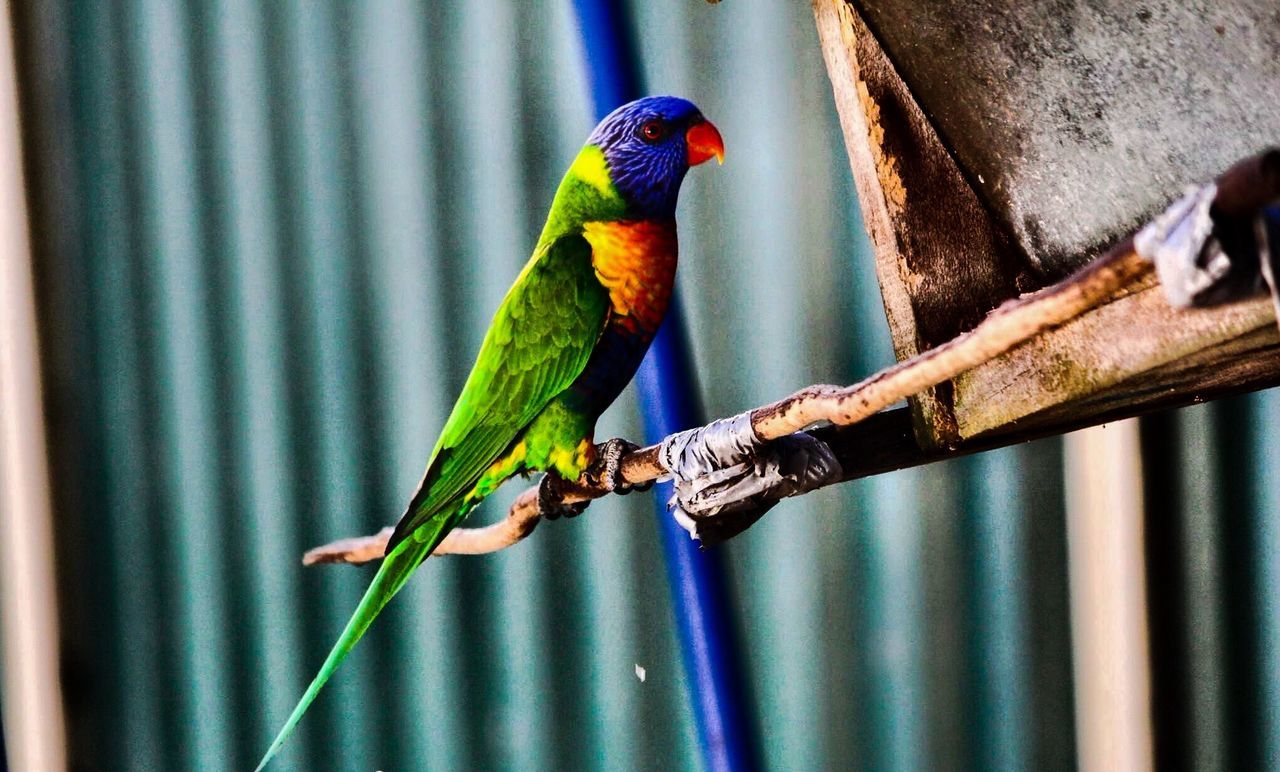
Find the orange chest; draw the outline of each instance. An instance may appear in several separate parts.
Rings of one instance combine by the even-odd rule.
[[[658,222],[638,221],[634,222],[589,223],[584,226],[584,236],[592,247],[593,266],[598,279],[608,291],[613,311],[625,325],[628,321],[654,331],[665,314],[672,292],[677,261],[677,241],[674,221]]]

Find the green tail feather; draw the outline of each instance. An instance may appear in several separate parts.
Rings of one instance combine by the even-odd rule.
[[[384,560],[356,610],[316,676],[256,768],[256,772],[260,772],[280,750],[320,691],[364,634],[372,622],[390,600],[403,586],[408,578],[446,536],[457,519],[441,513],[422,525],[413,536],[402,541]]]

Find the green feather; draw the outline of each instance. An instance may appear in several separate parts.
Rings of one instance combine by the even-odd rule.
[[[260,772],[280,750],[322,688],[345,659],[389,600],[398,592],[408,578],[452,528],[454,519],[441,517],[433,520],[434,528],[422,528],[421,539],[409,539],[386,556],[365,595],[314,679],[257,766],[256,771]]]
[[[581,374],[604,327],[609,307],[607,292],[595,278],[590,247],[581,234],[584,221],[616,219],[624,208],[616,191],[596,174],[604,159],[597,148],[587,147],[561,183],[537,248],[494,317],[475,364],[438,441],[421,484],[389,544],[388,553],[364,597],[321,668],[259,764],[260,771],[280,749],[320,691],[385,606],[429,554],[500,479],[485,479],[486,471],[509,451],[544,410]],[[528,467],[535,468],[555,449],[570,450],[585,437],[580,422],[543,422],[557,430],[532,432]]]
[[[607,292],[594,277],[589,243],[579,234],[560,237],[536,252],[495,314],[470,375],[444,429],[420,487],[389,543],[389,550],[426,522],[439,505],[471,490],[488,467],[501,457],[539,413],[583,371],[604,325],[609,305]],[[576,443],[581,437],[564,439]]]

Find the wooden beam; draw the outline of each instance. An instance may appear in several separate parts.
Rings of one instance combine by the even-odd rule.
[[[1263,353],[1280,342],[1270,299],[1265,297],[1220,308],[1177,310],[1168,305],[1154,280],[1143,289],[1098,308],[956,378],[954,407],[960,441],[1014,425],[1041,412],[1040,422],[1075,414],[1084,416],[1128,403],[1140,406],[1147,396],[1165,391],[1185,390],[1189,398],[1221,381],[1223,375],[1212,368],[1227,368],[1258,383],[1240,383],[1242,390],[1273,384],[1280,372],[1267,368],[1257,372],[1230,367],[1239,359],[1262,355],[1258,362],[1273,364],[1273,359]],[[1203,378],[1187,379],[1188,373],[1202,374]]]

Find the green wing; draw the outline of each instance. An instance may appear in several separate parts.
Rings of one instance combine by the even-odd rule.
[[[422,483],[387,550],[387,554],[358,607],[317,674],[258,765],[260,771],[281,748],[319,692],[366,631],[374,619],[465,512],[459,500],[549,401],[570,385],[584,369],[607,318],[609,298],[594,276],[588,243],[576,233],[538,248],[500,307],[483,342],[480,354],[437,444]]]
[[[504,299],[490,326],[471,373],[440,436],[423,480],[388,545],[388,553],[448,504],[471,489],[486,469],[499,458],[544,407],[582,373],[603,329],[609,309],[608,293],[594,276],[589,243],[578,233],[557,239],[536,252]]]

